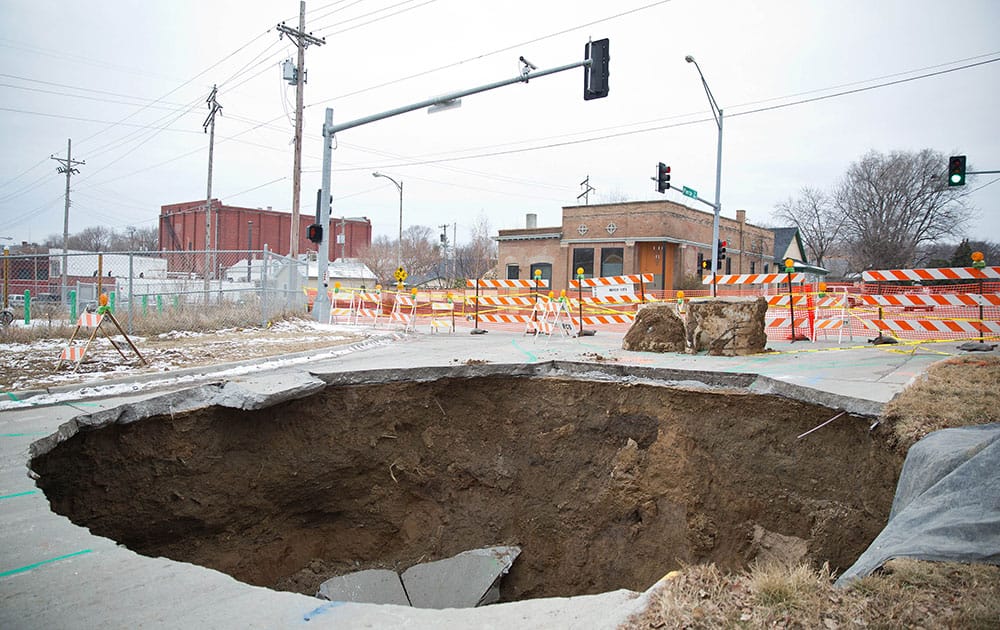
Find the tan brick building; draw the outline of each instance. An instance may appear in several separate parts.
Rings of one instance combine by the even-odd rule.
[[[701,275],[700,260],[710,260],[712,248],[713,214],[668,201],[652,201],[563,207],[562,225],[538,228],[535,214],[527,214],[525,229],[500,230],[498,237],[498,272],[501,278],[531,279],[537,268],[556,290],[567,286],[577,267],[583,267],[586,277],[647,273],[654,273],[655,281],[651,289],[675,289],[696,281]],[[763,273],[775,269],[775,234],[771,230],[747,224],[745,210],[736,210],[737,220],[720,217],[720,240],[727,241],[727,256],[720,268],[720,273]]]

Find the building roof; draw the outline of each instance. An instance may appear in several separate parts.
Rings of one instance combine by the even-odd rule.
[[[784,227],[780,228],[770,228],[774,235],[774,257],[775,261],[783,261],[785,257],[791,255],[792,258],[803,263],[808,263],[806,255],[806,251],[803,245],[799,231],[797,227]],[[793,241],[801,258],[791,254],[789,251],[793,244]]]

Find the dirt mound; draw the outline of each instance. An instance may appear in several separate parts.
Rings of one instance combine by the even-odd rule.
[[[55,511],[136,551],[215,568],[248,583],[311,594],[329,577],[366,568],[399,568],[485,546],[515,544],[524,550],[503,584],[504,600],[593,593],[622,588],[641,590],[681,564],[710,561],[725,569],[743,568],[766,549],[768,556],[806,555],[815,562],[846,569],[881,529],[891,504],[900,459],[868,432],[868,419],[847,416],[800,441],[795,437],[836,414],[830,409],[774,396],[552,378],[479,377],[330,387],[315,396],[252,412],[215,407],[82,431],[31,462]]]

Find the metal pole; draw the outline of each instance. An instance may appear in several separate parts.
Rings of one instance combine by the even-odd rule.
[[[253,221],[248,219],[248,229],[247,233],[248,237],[247,246],[247,281],[252,283],[252,270],[251,266],[252,250],[252,233]]]
[[[403,219],[403,183],[402,180],[398,183],[399,195],[399,230],[397,248],[397,268],[401,266],[401,247],[402,241]]]
[[[718,256],[718,249],[720,234],[721,190],[721,178],[723,135],[723,111],[718,108],[718,136],[715,193],[715,202],[713,224],[713,242],[712,249],[713,253],[712,264],[713,280],[712,285],[712,296],[717,296],[717,285],[715,281],[719,263]]]
[[[72,172],[71,139],[67,139],[67,157],[66,180],[64,203],[64,218],[63,245],[63,260],[61,278],[60,296],[62,301],[66,300],[66,296],[68,277],[68,250],[70,193],[70,181]]]
[[[313,309],[314,319],[318,322],[324,322],[329,320],[330,303],[327,293],[327,281],[329,250],[329,229],[331,208],[330,207],[332,156],[333,123],[333,108],[326,108],[323,131],[324,142],[320,210],[320,225],[324,226],[322,239],[317,256],[318,269],[317,278],[317,295]]]

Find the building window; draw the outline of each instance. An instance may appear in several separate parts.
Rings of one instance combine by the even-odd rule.
[[[601,276],[603,277],[623,275],[623,248],[602,248],[601,253]]]
[[[549,286],[551,286],[552,272],[552,265],[549,263],[535,263],[531,265],[531,280],[535,279],[536,275],[536,270],[541,270],[541,278],[549,281]]]
[[[577,269],[583,267],[583,272],[585,277],[593,277],[594,267],[594,248],[578,248],[573,250],[572,278],[576,279]]]
[[[727,256],[726,261],[726,274],[731,274],[732,272],[732,259]]]
[[[764,263],[764,268],[763,273],[768,273],[769,269],[769,265],[768,263]]]
[[[750,266],[749,273],[752,274],[756,273],[756,261],[750,261]]]
[[[506,278],[511,280],[515,280],[519,279],[519,266],[515,264],[507,264],[507,274]]]

